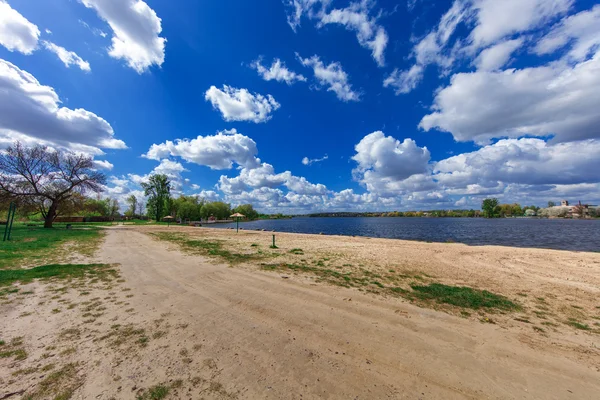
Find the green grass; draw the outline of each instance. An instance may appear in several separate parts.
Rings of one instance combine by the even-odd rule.
[[[0,286],[9,285],[16,282],[27,283],[37,279],[47,280],[48,279],[65,279],[91,277],[93,276],[103,280],[109,280],[118,276],[117,272],[112,265],[104,264],[52,264],[29,269],[9,270],[0,270]]]
[[[580,322],[570,317],[566,323],[566,324],[573,327],[577,329],[584,330],[588,331],[591,330],[590,326],[586,324]]]
[[[92,226],[78,227],[80,229],[67,229],[57,223],[53,229],[45,229],[41,227],[30,227],[20,223],[13,225],[11,241],[0,242],[0,269],[15,268],[28,263],[33,264],[50,261],[58,261],[66,251],[74,251],[88,255],[94,251],[102,236],[101,230],[97,227]],[[62,247],[69,242],[77,242],[78,246],[73,247],[73,249],[66,250]],[[0,229],[4,229],[3,225]]]
[[[66,400],[71,398],[76,387],[79,387],[77,375],[76,365],[71,363],[66,365],[59,370],[50,374],[36,386],[36,391],[28,394],[23,398],[28,399],[43,399]]]
[[[242,253],[236,253],[223,248],[223,243],[219,241],[211,241],[203,239],[190,239],[187,235],[170,233],[154,233],[153,235],[162,240],[166,240],[178,244],[185,250],[204,255],[219,258],[228,262],[231,264],[241,263],[264,258],[263,255],[251,253],[250,254]]]
[[[168,394],[170,389],[168,386],[161,384],[153,386],[146,391],[135,398],[138,400],[160,400],[165,398]]]
[[[19,361],[23,360],[27,358],[27,353],[25,350],[21,349],[15,349],[13,350],[9,350],[0,352],[0,358],[9,358],[14,357],[14,360]]]
[[[348,288],[352,287],[365,288],[376,293],[400,295],[410,300],[418,300],[426,302],[433,302],[448,304],[459,307],[474,309],[497,309],[511,311],[520,309],[519,305],[502,296],[487,291],[464,287],[451,286],[435,283],[424,285],[411,284],[410,289],[397,286],[394,276],[383,277],[376,273],[363,269],[350,272],[341,272],[326,268],[321,268],[319,263],[314,266],[302,264],[294,264],[282,263],[280,264],[262,264],[261,269],[271,271],[280,271],[306,273],[314,275],[321,281]],[[407,279],[413,279],[419,275],[413,274],[401,274],[397,276]]]
[[[515,310],[520,309],[518,305],[507,298],[484,290],[480,290],[467,287],[450,286],[437,283],[432,283],[426,286],[414,285],[410,285],[417,297],[422,300],[430,300],[465,308],[477,309],[484,308],[490,309],[492,308],[504,310]]]

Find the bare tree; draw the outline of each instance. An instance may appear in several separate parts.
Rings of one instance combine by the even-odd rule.
[[[89,191],[98,193],[102,191],[102,185],[107,181],[104,174],[93,169],[92,157],[80,154],[51,150],[44,146],[25,147],[20,142],[16,142],[0,155],[0,198],[10,199],[24,205],[31,206],[40,211],[45,221],[44,228],[50,228],[62,204],[70,199],[77,193],[82,195]]]

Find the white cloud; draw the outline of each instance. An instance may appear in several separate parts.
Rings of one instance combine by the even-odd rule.
[[[38,41],[40,34],[39,28],[24,17],[17,11],[13,9],[7,2],[0,0],[0,43],[10,51],[18,51],[29,56],[37,47]]]
[[[163,159],[151,172],[144,175],[133,174],[131,173],[127,176],[130,183],[136,187],[140,187],[141,184],[147,182],[151,175],[160,174],[166,175],[171,183],[172,194],[177,195],[182,194],[184,187],[189,181],[182,178],[182,173],[188,171],[181,163],[167,159]]]
[[[237,132],[234,128],[233,130],[219,132],[215,135],[211,136],[199,136],[194,139],[179,139],[174,142],[168,140],[164,143],[160,144],[153,144],[144,156],[147,158],[157,160],[168,158],[169,156],[180,157],[186,161],[200,165],[206,166],[216,170],[231,169],[234,163],[241,166],[251,168],[260,165],[260,160],[256,158],[257,150],[256,143],[250,138]]]
[[[284,183],[285,186],[292,192],[302,195],[324,195],[328,193],[328,190],[326,186],[322,184],[314,184],[310,182],[304,177],[298,177],[291,175],[288,170],[286,173],[288,175]]]
[[[382,131],[376,131],[364,137],[355,147],[356,154],[351,158],[359,164],[353,172],[355,179],[365,185],[369,191],[375,193],[388,192],[390,183],[404,180],[414,175],[425,173],[428,169],[430,154],[426,147],[418,147],[413,139],[406,139],[402,142],[390,136],[386,136]]]
[[[280,104],[269,94],[265,96],[258,94],[252,94],[246,89],[239,89],[224,85],[222,90],[212,86],[205,92],[205,99],[211,102],[214,108],[220,111],[225,121],[251,121],[257,123],[265,122],[271,119],[271,113],[280,108]]]
[[[302,160],[302,164],[305,165],[311,165],[314,163],[316,163],[324,161],[328,159],[328,155],[324,155],[324,156],[320,158],[310,159],[308,157],[304,157]]]
[[[153,65],[161,66],[165,58],[165,47],[166,39],[159,36],[162,31],[161,20],[153,9],[148,6],[144,1],[138,0],[78,0],[87,7],[95,9],[100,18],[107,22],[113,31],[112,44],[108,52],[111,57],[125,60],[128,66],[141,74]]]
[[[469,2],[460,0],[455,0],[451,7],[442,17],[438,25],[422,39],[416,43],[410,55],[415,59],[415,64],[407,70],[403,70],[395,69],[384,81],[384,87],[391,87],[395,88],[396,94],[406,94],[416,88],[423,78],[424,71],[427,65],[433,64],[437,64],[445,69],[449,69],[454,62],[455,54],[443,54],[443,50],[456,30],[457,26],[469,16]]]
[[[600,45],[600,5],[596,5],[590,10],[583,11],[579,13],[566,18],[554,26],[549,33],[542,38],[535,47],[534,52],[539,55],[546,55],[554,52],[562,48],[568,44],[573,43],[568,55],[571,60],[580,61],[585,59],[589,56],[591,51],[597,50]]]
[[[441,18],[439,24],[414,45],[410,56],[416,61],[411,68],[405,70],[395,69],[393,73],[386,78],[383,85],[395,88],[396,94],[405,94],[415,89],[422,79],[425,68],[429,65],[438,65],[443,76],[448,75],[458,59],[469,58],[481,69],[492,70],[499,68],[508,62],[511,54],[522,44],[523,38],[508,40],[512,36],[534,31],[550,21],[568,12],[573,4],[573,0],[455,0],[450,8]],[[468,28],[475,26],[466,37],[458,38],[452,43],[451,39],[456,35],[459,24],[463,24]],[[489,48],[479,55],[482,48]]]
[[[82,70],[87,72],[91,72],[90,64],[77,55],[75,52],[66,50],[66,49],[53,43],[46,41],[42,41],[43,46],[49,51],[57,55],[67,68],[71,65],[76,65]]]
[[[484,147],[474,152],[457,155],[436,163],[434,167],[435,179],[446,188],[458,189],[467,189],[459,193],[474,194],[474,184],[486,188],[496,187],[500,184],[555,185],[594,183],[600,181],[597,173],[600,169],[600,140],[589,140],[577,142],[550,144],[541,139],[525,138],[522,139],[506,139]]]
[[[112,170],[114,167],[114,165],[108,161],[104,160],[94,160],[93,163],[95,168],[101,169]]]
[[[284,82],[290,85],[298,81],[306,81],[306,78],[302,75],[289,70],[283,62],[278,58],[274,60],[270,68],[267,68],[261,64],[261,59],[259,58],[252,63],[251,67],[256,70],[259,74],[265,81],[269,81],[274,80],[280,82]]]
[[[481,71],[457,74],[452,77],[450,85],[437,92],[432,113],[424,117],[419,126],[427,131],[434,128],[451,133],[457,141],[473,141],[484,144],[492,138],[507,137],[519,137],[525,135],[543,136],[554,135],[556,141],[568,141],[600,137],[600,115],[597,110],[600,103],[600,51],[592,59],[571,65],[561,61],[551,63],[546,66],[493,72]]]
[[[102,153],[101,148],[116,149],[127,148],[124,142],[114,138],[113,128],[108,122],[95,114],[84,109],[72,109],[60,106],[61,101],[53,88],[43,85],[32,75],[9,62],[0,59],[0,108],[0,141],[12,141],[17,139],[49,143],[93,154]]]
[[[297,54],[298,59],[304,66],[312,68],[315,77],[319,82],[321,86],[327,86],[327,91],[331,91],[335,93],[339,100],[346,101],[360,101],[360,96],[358,92],[353,91],[351,84],[348,81],[348,76],[339,62],[333,62],[326,66],[323,63],[318,56],[314,55],[313,57],[304,59]]]
[[[295,32],[300,25],[301,19],[304,14],[308,14],[309,18],[313,18],[315,15],[313,11],[313,7],[319,3],[322,7],[328,4],[331,0],[282,0],[288,9],[287,18],[288,23],[294,32]]]
[[[91,31],[93,35],[102,37],[103,38],[107,37],[108,35],[107,33],[103,31],[98,28],[92,27],[86,22],[80,19],[78,21],[82,26]]]
[[[370,8],[373,3],[367,0],[361,0],[363,1],[351,3],[348,7],[340,9],[334,9],[327,12],[320,13],[318,25],[320,27],[329,24],[341,24],[347,29],[356,32],[357,38],[360,45],[371,50],[372,56],[379,66],[384,66],[385,62],[384,57],[384,52],[388,42],[388,36],[384,28],[378,24],[376,18],[369,16]]]
[[[273,165],[264,163],[255,168],[242,168],[238,176],[233,178],[225,176],[220,177],[218,186],[220,190],[229,195],[242,193],[250,188],[255,189],[267,187],[272,189],[284,186],[289,190],[302,195],[310,195],[325,194],[328,192],[325,185],[311,183],[303,177],[294,176],[289,170],[282,173],[276,174]]]
[[[523,38],[518,38],[520,39],[508,40],[494,45],[482,51],[474,62],[478,70],[489,71],[497,70],[509,63],[511,56],[523,43]]]
[[[410,92],[418,86],[423,77],[424,67],[415,63],[409,70],[403,71],[396,69],[384,80],[383,87],[394,87],[396,94],[405,94]]]
[[[385,62],[384,52],[389,40],[386,30],[377,21],[378,18],[370,15],[374,2],[369,0],[363,0],[352,2],[345,8],[328,9],[331,4],[331,0],[289,0],[283,2],[287,5],[288,11],[288,23],[295,32],[300,23],[302,16],[305,15],[309,18],[317,21],[317,27],[322,27],[329,24],[338,24],[343,26],[348,30],[355,32],[359,43],[361,46],[370,50],[373,58],[379,66],[384,66]]]
[[[479,48],[487,46],[512,34],[526,32],[539,27],[556,17],[568,12],[575,0],[475,0],[473,4],[477,22],[475,27],[471,33],[470,38],[473,46]]]
[[[415,141],[411,139],[406,139],[402,142],[390,136],[386,136],[382,131],[377,131],[365,136],[355,147],[356,154],[351,158],[358,163],[357,171],[362,174],[369,171],[373,172],[372,176],[376,176],[384,178],[404,179],[419,173],[425,172],[430,158],[430,154],[426,147],[421,148],[417,146]]]

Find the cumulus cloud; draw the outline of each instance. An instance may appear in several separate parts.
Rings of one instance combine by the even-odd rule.
[[[351,158],[359,164],[353,172],[358,181],[366,185],[369,190],[373,191],[377,182],[382,181],[401,181],[414,175],[426,172],[430,158],[430,153],[426,147],[418,147],[413,139],[406,139],[402,142],[390,136],[386,136],[382,131],[377,131],[365,136],[355,147],[356,154]]]
[[[128,66],[140,74],[149,69],[152,65],[161,66],[165,58],[165,49],[166,39],[159,36],[162,31],[161,20],[156,13],[148,4],[141,0],[79,0],[83,5],[96,11],[99,17],[105,21],[113,31],[112,46],[108,49],[108,53],[111,57],[124,60]]]
[[[271,113],[280,108],[280,104],[269,94],[265,96],[258,94],[252,94],[246,89],[239,89],[224,85],[222,90],[212,86],[205,92],[205,100],[210,101],[214,108],[220,111],[225,121],[249,121],[257,123],[265,122],[272,118]]]
[[[295,32],[300,23],[303,14],[316,21],[319,28],[329,24],[338,24],[355,33],[358,41],[361,46],[370,50],[373,58],[379,66],[384,66],[385,62],[384,52],[389,40],[386,30],[377,22],[377,17],[370,15],[375,2],[368,0],[363,0],[350,3],[347,7],[343,8],[328,9],[332,2],[328,0],[289,0],[283,2],[287,4],[288,12],[288,22]]]
[[[475,60],[474,63],[478,70],[491,71],[497,70],[509,63],[511,56],[516,50],[522,46],[524,40],[520,37],[519,39],[509,40],[494,45],[482,51]]]
[[[252,63],[251,67],[257,71],[262,78],[266,81],[274,80],[280,82],[284,82],[289,85],[299,81],[306,81],[306,78],[302,75],[289,70],[283,62],[278,58],[273,61],[272,65],[268,68],[262,65],[260,57]]]
[[[506,139],[472,152],[454,156],[436,163],[434,170],[436,180],[448,188],[459,188],[472,190],[474,185],[479,185],[483,187],[496,187],[499,183],[510,184],[545,185],[557,185],[591,183],[595,183],[599,181],[596,171],[600,170],[600,141],[591,139],[579,142],[549,144],[541,139],[524,138],[520,139]]]
[[[239,194],[251,188],[254,189],[267,187],[268,188],[276,188],[284,186],[289,190],[301,195],[310,195],[325,194],[328,192],[326,186],[321,184],[314,184],[310,182],[303,177],[294,176],[290,171],[276,174],[273,165],[264,163],[255,168],[242,168],[238,176],[231,178],[227,176],[221,176],[219,180],[218,186],[220,190],[229,195],[234,194]]]
[[[311,165],[314,163],[316,163],[324,161],[328,159],[328,155],[327,154],[320,158],[310,159],[308,157],[304,157],[302,160],[302,164],[305,165]]]
[[[67,68],[73,65],[77,65],[82,71],[90,72],[91,68],[89,63],[85,61],[73,51],[69,51],[62,47],[50,42],[46,41],[42,41],[43,46],[49,51],[57,55]]]
[[[48,143],[93,154],[98,154],[102,153],[101,149],[122,149],[127,147],[124,142],[114,138],[113,128],[107,121],[92,112],[79,108],[74,110],[69,108],[60,106],[61,101],[53,88],[41,84],[34,76],[11,63],[0,59],[0,105],[0,141],[11,141],[17,139]]]
[[[321,86],[327,87],[327,91],[331,91],[335,93],[339,100],[346,101],[360,101],[360,94],[352,89],[347,73],[343,70],[342,65],[338,62],[333,62],[326,66],[323,63],[318,56],[314,55],[313,57],[303,59],[297,54],[298,59],[304,66],[312,68],[315,78],[317,79]]]
[[[260,164],[260,160],[256,156],[258,150],[255,142],[250,138],[237,132],[237,130],[233,129],[219,132],[215,135],[209,136],[199,136],[194,139],[178,139],[173,142],[168,140],[161,144],[153,144],[145,155],[143,156],[150,159],[159,160],[167,158],[171,156],[176,157],[180,157],[186,161],[200,165],[206,166],[215,170],[231,169],[234,164],[249,168],[256,167]]]
[[[491,138],[506,137],[519,137],[525,135],[543,136],[554,135],[556,141],[569,141],[600,137],[600,115],[597,111],[597,106],[600,102],[600,51],[592,59],[572,65],[562,62],[554,62],[545,66],[510,70],[496,72],[484,71],[457,74],[452,77],[450,85],[437,92],[431,114],[425,116],[420,123],[421,128],[428,131],[434,128],[451,133],[457,141],[474,141],[481,144],[487,143]]]
[[[18,12],[12,8],[6,1],[0,0],[0,44],[10,51],[17,51],[27,55],[31,54],[37,47],[40,31],[38,27],[29,21]]]

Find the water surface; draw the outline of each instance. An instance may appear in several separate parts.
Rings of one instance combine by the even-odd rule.
[[[303,217],[283,220],[263,220],[248,222],[240,222],[240,228],[256,230],[261,229],[285,232],[357,236],[438,242],[454,241],[472,245],[493,245],[587,251],[600,251],[600,220],[531,219],[521,218],[497,219],[469,218],[389,218],[385,217],[371,218],[356,217],[340,218],[316,218]],[[235,228],[235,223],[213,225],[219,228]]]

